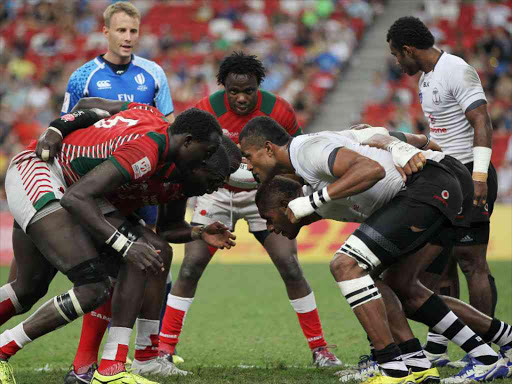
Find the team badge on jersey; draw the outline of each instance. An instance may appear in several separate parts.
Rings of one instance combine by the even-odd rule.
[[[137,84],[139,84],[139,87],[138,85],[137,90],[141,91],[145,91],[149,88],[145,85],[145,78],[143,74],[142,73],[138,73],[134,78]]]
[[[441,97],[438,89],[436,88],[434,88],[432,94],[432,100],[435,105],[440,105],[441,103]]]
[[[134,178],[136,179],[140,178],[147,173],[151,171],[151,164],[147,156],[131,165],[134,172]]]

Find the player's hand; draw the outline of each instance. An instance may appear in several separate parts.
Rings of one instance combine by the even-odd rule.
[[[396,140],[387,145],[387,149],[392,155],[395,165],[404,168],[405,173],[408,175],[415,173],[423,169],[427,161],[421,150],[411,145],[400,141]]]
[[[300,220],[296,218],[296,217],[292,210],[288,207],[287,207],[285,212],[287,216],[291,223],[296,223]]]
[[[371,125],[362,123],[363,124],[357,124],[350,127],[349,130],[360,130],[373,127]]]
[[[404,183],[408,182],[407,181],[407,175],[404,169],[400,167],[396,166],[395,165],[396,170],[400,173],[400,177],[401,176]]]
[[[124,258],[127,262],[129,262],[133,264],[141,270],[156,274],[164,271],[164,267],[159,251],[149,244],[140,241],[141,240],[134,242],[127,252]]]
[[[47,162],[52,162],[54,158],[61,149],[63,139],[58,133],[52,130],[48,129],[42,133],[38,140],[36,148],[36,155],[44,161]]]
[[[483,207],[487,202],[487,197],[488,189],[487,184],[488,183],[479,181],[473,180],[474,186],[474,191],[473,204],[474,206]]]
[[[415,154],[407,163],[403,168],[406,175],[410,175],[414,173],[418,172],[422,170],[426,164],[426,159],[422,152]]]
[[[233,241],[237,238],[233,233],[230,232],[228,227],[223,224],[219,222],[215,222],[205,227],[201,235],[201,239],[211,246],[222,249],[226,248],[229,249],[237,244]]]

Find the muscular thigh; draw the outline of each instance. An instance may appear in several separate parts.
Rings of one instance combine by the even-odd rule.
[[[437,236],[447,221],[444,215],[435,207],[403,197],[397,197],[388,204],[376,212],[362,224],[354,233],[384,265],[391,265],[422,248],[425,244]]]
[[[55,275],[57,271],[44,257],[29,237],[16,223],[13,229],[12,240],[14,255],[17,266],[16,283],[24,285],[38,285],[42,284],[48,286]]]

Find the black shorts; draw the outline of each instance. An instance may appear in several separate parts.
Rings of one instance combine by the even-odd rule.
[[[429,160],[423,170],[410,177],[404,190],[398,193],[392,201],[374,213],[354,232],[354,236],[360,239],[383,265],[391,265],[402,258],[419,250],[426,244],[436,239],[443,238],[443,242],[453,243],[453,238],[448,237],[454,233],[445,229],[451,227],[462,205],[463,199],[459,181],[455,175],[445,166]]]
[[[487,244],[489,240],[490,225],[490,217],[492,214],[497,196],[498,187],[496,170],[491,163],[488,170],[488,176],[487,183],[488,189],[487,202],[484,207],[477,207],[473,206],[473,186],[467,188],[471,191],[472,198],[469,207],[464,215],[464,220],[469,223],[469,227],[457,224],[455,239],[455,245],[464,246]],[[473,167],[473,162],[465,164],[465,166],[470,174],[472,173]]]

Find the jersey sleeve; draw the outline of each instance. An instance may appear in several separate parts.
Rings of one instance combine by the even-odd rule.
[[[159,82],[159,88],[156,95],[155,100],[155,104],[158,109],[166,116],[174,112],[174,107],[172,99],[171,93],[165,73],[162,68],[158,65],[156,65],[155,75]]]
[[[277,100],[276,106],[271,116],[292,136],[297,136],[302,134],[302,129],[299,125],[294,111],[292,106],[285,100],[280,97]]]
[[[449,88],[454,97],[465,113],[470,105],[476,101],[481,100],[487,101],[478,75],[475,69],[469,65],[458,65],[456,64],[447,78]]]
[[[123,175],[127,182],[136,181],[145,181],[155,173],[158,164],[161,151],[161,147],[157,141],[148,134],[140,138],[131,141],[118,147],[109,159]]]
[[[73,108],[83,96],[85,85],[85,81],[86,79],[82,76],[80,76],[79,70],[76,70],[70,77],[64,97],[63,105],[61,111],[61,115],[64,115],[70,112]]]
[[[304,141],[295,149],[295,161],[291,162],[298,172],[299,170],[299,175],[304,177],[306,179],[323,179],[326,177],[333,177],[329,163],[330,154],[338,148],[343,147],[343,145],[339,143],[334,143],[326,137],[316,137],[312,139]]]

